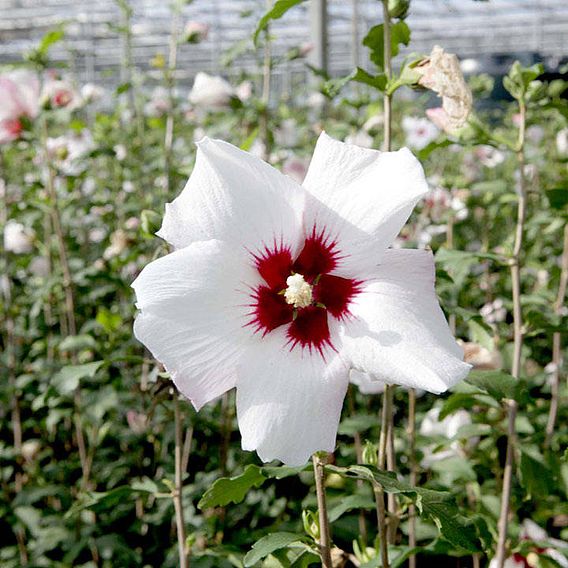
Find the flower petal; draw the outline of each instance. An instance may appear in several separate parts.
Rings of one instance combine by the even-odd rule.
[[[434,287],[435,272],[432,252],[419,250],[388,250],[375,274],[375,281],[367,285],[361,294],[355,297],[349,309],[356,318],[345,325],[342,351],[342,355],[351,360],[354,368],[372,374],[377,380],[422,389],[436,393],[443,392],[466,376],[472,366],[462,362],[463,353],[451,333],[437,299]]]
[[[317,351],[310,353],[297,347],[291,350],[285,346],[287,340],[284,329],[278,329],[267,335],[247,355],[240,367],[237,385],[237,416],[244,450],[256,451],[262,461],[267,462],[277,459],[288,465],[303,465],[313,453],[320,450],[329,452],[334,451],[337,429],[348,381],[348,367],[335,353],[330,352],[326,361]]]
[[[409,150],[405,148],[396,152],[381,152],[339,142],[322,133],[319,137],[307,175],[303,184],[311,196],[306,205],[306,228],[314,225],[335,241],[340,252],[345,257],[341,259],[339,269],[334,271],[340,275],[361,277],[373,267],[404,225],[416,203],[428,190],[422,166]]]
[[[245,328],[250,292],[243,283],[252,286],[260,279],[248,260],[219,241],[207,241],[194,243],[147,265],[132,285],[136,292],[137,304],[141,312],[136,318],[134,330],[136,336],[166,368],[182,393],[189,398],[197,409],[235,386],[237,365],[247,345],[253,336],[251,331]]]
[[[162,226],[158,234],[176,248],[184,247],[195,241],[217,239],[240,244],[252,253],[262,252],[264,248],[283,243],[291,248],[291,254],[295,256],[302,231],[302,216],[305,193],[301,186],[263,161],[225,142],[204,138],[198,145],[196,162],[193,172],[182,193],[171,203],[166,205],[166,212]]]

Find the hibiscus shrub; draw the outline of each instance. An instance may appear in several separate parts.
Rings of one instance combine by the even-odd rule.
[[[541,82],[542,67],[514,64],[502,83],[512,97],[496,104],[490,97],[494,79],[482,75],[463,78],[457,58],[434,45],[430,55],[395,59],[392,73],[383,41],[389,25],[393,55],[410,42],[406,2],[385,2],[385,22],[368,31],[369,65],[339,79],[319,73],[289,96],[270,91],[271,72],[282,62],[307,56],[309,45],[271,58],[268,24],[298,2],[279,3],[262,18],[255,34],[259,69],[232,80],[199,72],[189,93],[176,83],[175,60],[156,56],[146,76],[125,57],[123,75],[132,79],[114,89],[92,84],[79,86],[72,76],[49,68],[49,48],[62,34],[50,33],[22,65],[0,71],[1,319],[0,565],[7,566],[318,566],[356,566],[402,566],[568,566],[568,489],[565,338],[568,271],[568,110],[565,81]],[[194,21],[172,27],[172,45],[185,50],[207,40],[208,26]],[[321,511],[325,492],[332,545],[329,551]],[[228,66],[244,52],[241,44],[222,58]]]

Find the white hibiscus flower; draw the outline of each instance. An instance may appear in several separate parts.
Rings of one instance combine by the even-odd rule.
[[[338,142],[321,134],[303,186],[251,155],[227,143],[206,138],[199,143],[195,168],[182,194],[167,207],[160,235],[178,250],[149,264],[133,284],[140,312],[135,323],[135,334],[166,367],[179,389],[198,408],[236,386],[237,410],[243,450],[256,450],[263,462],[277,459],[289,465],[303,464],[316,450],[333,451],[350,368],[369,373],[379,380],[440,393],[463,378],[471,367],[462,361],[463,352],[451,335],[434,290],[434,262],[430,251],[388,249],[427,187],[422,167],[409,150],[380,152]]]

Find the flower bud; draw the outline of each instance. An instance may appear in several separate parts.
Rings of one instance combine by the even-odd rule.
[[[388,0],[388,8],[389,16],[392,18],[404,19],[408,15],[408,11],[410,6],[410,0]]]
[[[302,510],[302,519],[304,530],[314,541],[319,542],[320,534],[319,518],[318,518],[317,514],[312,511],[308,510]]]
[[[369,441],[366,441],[365,445],[362,451],[362,462],[368,465],[377,466],[378,462],[378,449],[376,445]]]

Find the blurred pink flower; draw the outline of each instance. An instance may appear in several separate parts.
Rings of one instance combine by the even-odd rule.
[[[36,74],[27,70],[21,69],[0,74],[0,144],[9,142],[19,138],[24,128],[23,119],[33,119],[39,114],[39,102],[40,84]]]
[[[209,25],[201,22],[195,21],[190,21],[186,23],[184,30],[184,37],[186,42],[191,43],[199,43],[207,39],[209,31]]]
[[[61,108],[65,108],[69,110],[73,110],[84,104],[81,96],[70,80],[57,78],[49,75],[43,86],[41,98],[43,104],[55,109]]]

